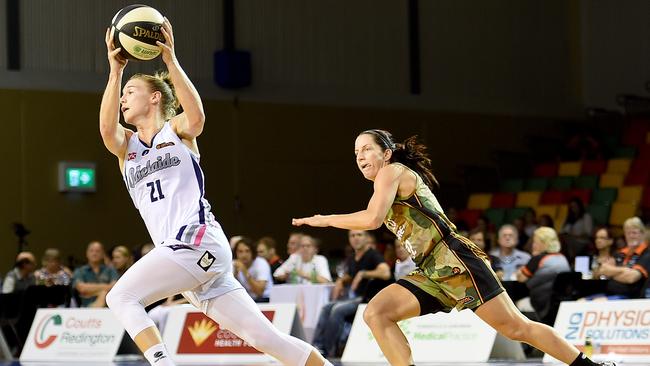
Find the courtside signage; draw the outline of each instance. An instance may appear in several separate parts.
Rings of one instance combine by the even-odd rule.
[[[193,307],[187,306],[178,306],[170,309],[164,333],[163,338],[174,361],[180,363],[253,363],[261,362],[265,363],[274,362],[274,359],[258,351],[249,344],[230,331],[221,327],[218,323]],[[296,315],[296,304],[260,304],[259,306],[264,316],[268,319],[283,333],[290,334]]]
[[[650,299],[636,300],[597,301],[587,302],[562,302],[560,306],[554,327],[567,341],[583,351],[586,339],[590,337],[592,345],[592,359],[637,362],[650,362]],[[545,355],[544,362],[559,362],[549,355]]]
[[[20,361],[67,361],[72,362],[95,361],[112,361],[122,340],[124,329],[117,320],[109,309],[58,309],[39,309],[36,314],[23,350],[20,357]]]
[[[454,310],[450,314],[444,313],[430,314],[400,322],[399,326],[407,337],[412,350],[413,359],[415,363],[441,362],[485,362],[489,358],[496,335],[496,331],[490,327],[469,310],[458,312]],[[363,315],[366,305],[361,303],[357,310],[351,331],[341,361],[345,362],[383,363],[387,362],[369,328],[363,319]]]

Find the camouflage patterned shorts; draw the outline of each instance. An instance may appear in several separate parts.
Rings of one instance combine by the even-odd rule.
[[[418,268],[403,279],[439,301],[443,312],[448,312],[455,308],[459,311],[463,309],[474,309],[504,291],[496,275],[491,268],[487,255],[468,239],[454,233],[448,236],[437,244],[431,253],[418,264]],[[405,287],[413,292],[409,287]]]

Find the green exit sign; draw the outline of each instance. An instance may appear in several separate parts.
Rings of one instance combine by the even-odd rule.
[[[59,192],[96,192],[96,173],[95,164],[90,162],[59,162]]]

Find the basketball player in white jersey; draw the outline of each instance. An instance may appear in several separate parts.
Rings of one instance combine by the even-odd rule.
[[[204,177],[199,164],[199,152],[196,138],[201,134],[205,118],[199,94],[181,67],[174,53],[174,42],[171,24],[166,19],[162,29],[166,42],[160,44],[168,76],[136,74],[126,83],[121,98],[120,93],[123,72],[127,62],[114,47],[110,29],[105,33],[110,71],[108,82],[101,104],[100,115],[100,130],[103,141],[108,150],[117,156],[124,182],[136,207],[140,212],[156,247],[132,266],[120,279],[106,297],[109,306],[150,363],[157,366],[173,365],[158,330],[144,309],[146,305],[182,292],[190,302],[226,329],[231,331],[259,350],[271,355],[287,365],[308,366],[332,365],[310,345],[293,337],[280,333],[263,314],[232,274],[232,255],[227,238],[211,213],[209,204],[204,197]],[[118,123],[120,109],[125,122],[135,127],[136,133]],[[183,108],[183,113],[174,115],[179,103]]]

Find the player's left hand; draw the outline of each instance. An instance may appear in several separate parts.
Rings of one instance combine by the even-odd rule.
[[[292,225],[297,226],[306,225],[314,227],[324,227],[329,226],[326,221],[326,216],[320,215],[313,215],[315,216],[304,218],[296,218],[292,219]]]
[[[156,41],[157,45],[161,47],[162,51],[162,58],[165,64],[176,61],[173,32],[172,26],[168,19],[165,16],[162,26],[161,31],[165,39],[165,43],[159,42],[161,41]]]

